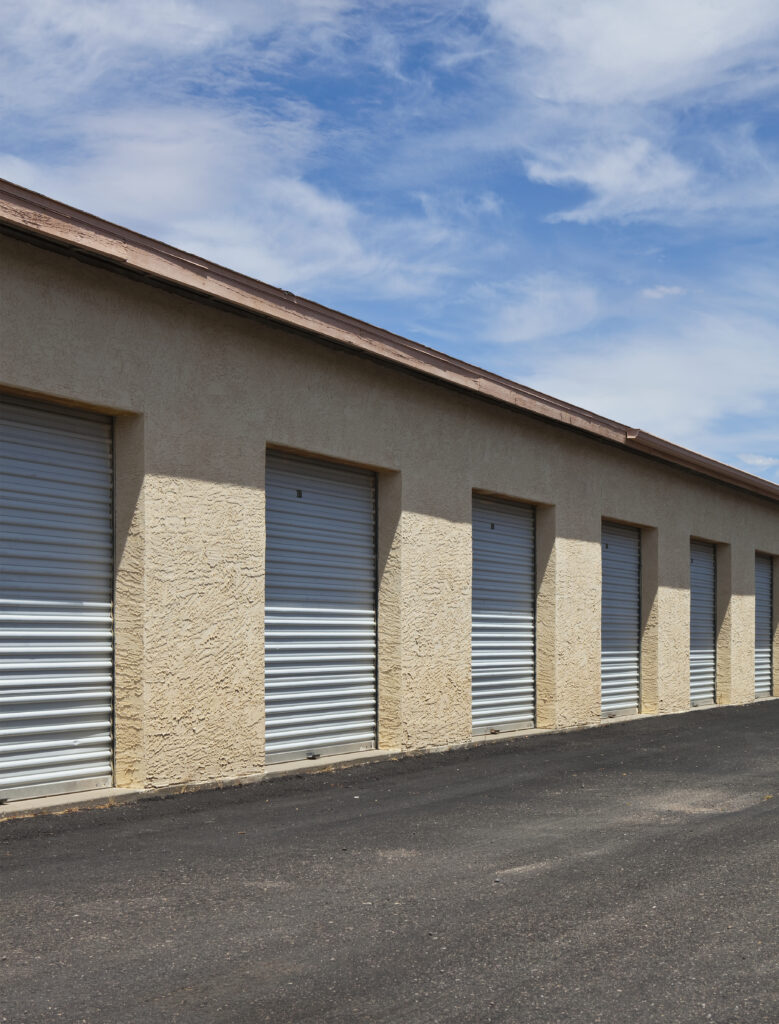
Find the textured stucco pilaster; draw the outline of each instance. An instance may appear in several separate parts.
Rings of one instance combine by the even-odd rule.
[[[146,585],[144,438],[144,421],[141,415],[115,417],[114,425],[114,521],[115,539],[114,562],[114,671],[115,679],[114,700],[115,784],[124,787],[146,786],[146,752],[145,748],[146,712],[144,697],[144,652]]]
[[[661,600],[659,584],[659,531],[655,528],[643,528],[641,532],[641,587],[640,600],[641,622],[640,671],[640,712],[645,713],[657,713],[660,701],[659,648],[660,636]]]
[[[557,539],[556,510],[554,506],[539,506],[536,511],[536,727],[544,729],[556,728],[558,720],[557,626]]]
[[[252,775],[263,768],[263,489],[154,475],[146,478],[146,604],[145,693],[147,781],[151,785]]]
[[[472,559],[471,492],[466,482],[455,477],[447,479],[423,471],[405,475],[403,486],[403,508],[400,519],[400,536],[402,567],[401,634],[402,652],[403,748],[410,749],[436,747],[465,742],[470,738],[471,674],[470,632]]]
[[[716,701],[722,705],[731,701],[732,685],[734,637],[733,622],[735,602],[734,597],[733,552],[731,544],[716,544]]]
[[[378,747],[386,749],[399,749],[403,742],[403,654],[402,583],[403,578],[402,509],[402,475],[396,472],[378,473],[377,491],[378,679]]]
[[[727,572],[729,587],[729,602],[719,630],[717,650],[718,663],[717,680],[717,702],[721,704],[739,704],[754,700],[754,624],[755,620],[754,575],[754,548],[740,536],[730,545],[717,545],[718,598],[726,599],[727,590],[719,591],[720,561]],[[723,588],[728,585],[723,580]]]
[[[589,508],[580,503],[574,506],[560,505],[557,510],[558,535],[555,544],[556,599],[555,604],[555,664],[557,716],[557,728],[568,728],[592,724],[600,720],[601,554],[601,520],[596,508]]]
[[[690,558],[690,537],[683,524],[671,520],[655,531],[644,530],[643,534],[649,543],[648,555],[651,551],[652,534],[656,539],[656,587],[652,627],[656,635],[656,661],[652,685],[656,688],[656,707],[644,707],[642,700],[642,710],[669,713],[684,711],[690,706],[689,646],[690,638],[690,609],[689,586]]]

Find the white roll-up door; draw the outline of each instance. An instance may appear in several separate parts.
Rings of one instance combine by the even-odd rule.
[[[265,663],[266,759],[271,762],[371,748],[376,746],[376,567],[375,474],[354,468],[269,452],[266,465],[266,562]]]
[[[107,417],[0,396],[0,797],[19,798],[109,786],[112,779],[113,628],[112,427]]]
[[[509,730],[533,725],[535,712],[535,513],[532,507],[476,496],[473,503],[472,660],[472,725],[474,733]]]
[[[714,545],[694,540],[691,544],[690,565],[690,698],[693,705],[711,703],[715,701],[716,687],[716,557]]]
[[[772,690],[773,654],[773,560],[770,556],[757,555],[755,565],[755,697],[771,696]]]
[[[604,523],[602,529],[602,621],[601,644],[601,709],[603,715],[639,711],[640,691],[640,529],[613,523]]]

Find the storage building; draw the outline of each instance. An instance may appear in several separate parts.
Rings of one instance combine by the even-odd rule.
[[[5,182],[0,191],[0,797],[12,799],[110,786],[149,788],[257,778],[270,766],[364,752],[439,749],[523,731],[577,728],[625,715],[651,715],[768,699],[777,694],[777,558],[779,554],[779,486],[581,409]]]

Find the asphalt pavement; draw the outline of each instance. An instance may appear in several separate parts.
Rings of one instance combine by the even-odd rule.
[[[249,786],[0,823],[0,1022],[259,1024],[359,1022],[413,1024],[628,1024],[694,1022],[778,1024],[777,956],[779,700],[627,722],[563,735],[533,735],[462,750],[273,780]]]

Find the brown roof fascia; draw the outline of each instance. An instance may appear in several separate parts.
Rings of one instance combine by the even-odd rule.
[[[335,343],[514,408],[684,468],[747,491],[779,502],[779,485],[534,390],[384,330],[223,267],[4,180],[0,178],[0,222],[16,230],[71,248],[129,270],[315,335]]]

